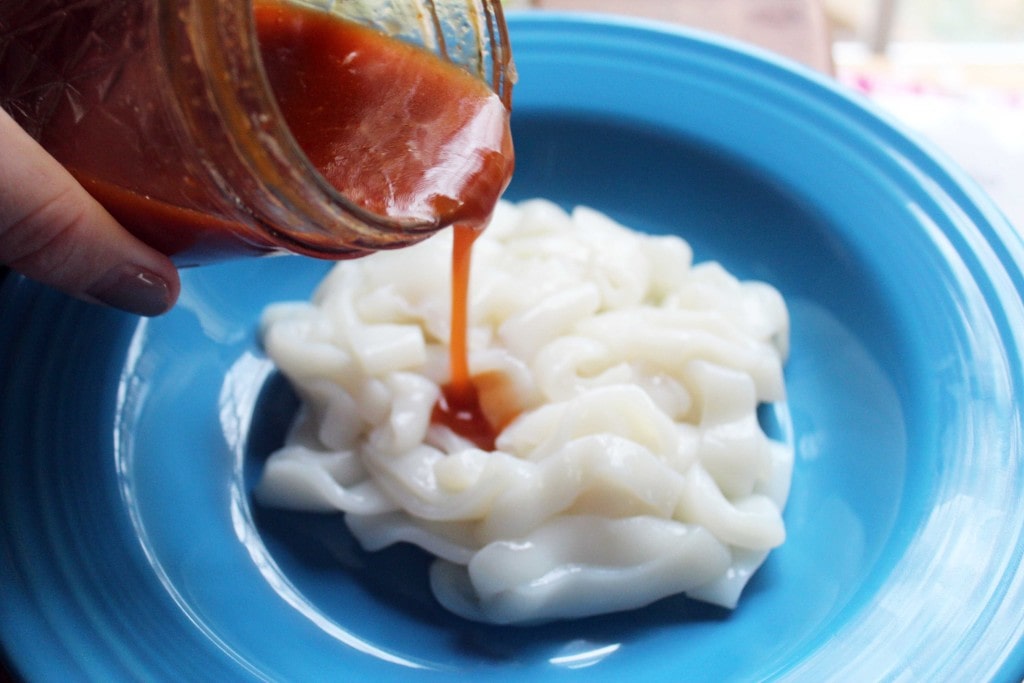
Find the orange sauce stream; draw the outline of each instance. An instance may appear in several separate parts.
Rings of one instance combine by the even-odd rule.
[[[265,68],[279,105],[297,142],[321,173],[344,194],[372,211],[392,215],[437,217],[441,224],[454,224],[450,361],[450,377],[433,412],[433,419],[486,450],[494,449],[495,431],[483,415],[467,362],[468,294],[472,247],[510,178],[514,162],[507,107],[484,83],[426,52],[323,13],[304,11],[270,0],[256,3],[256,17]]]
[[[469,440],[479,448],[489,451],[494,450],[498,430],[488,421],[481,408],[477,389],[473,382],[468,365],[468,317],[469,285],[473,244],[480,232],[478,227],[462,224],[454,227],[452,262],[452,306],[449,356],[450,362],[450,381],[442,387],[442,395],[433,411],[432,422],[449,427],[452,431]]]

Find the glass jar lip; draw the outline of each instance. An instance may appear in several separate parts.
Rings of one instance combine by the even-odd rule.
[[[241,50],[232,51],[218,37],[204,42],[208,57],[219,51],[218,61],[233,63],[236,78],[219,78],[214,70],[208,69],[210,91],[216,99],[218,112],[235,133],[241,133],[236,149],[246,166],[253,170],[262,190],[263,206],[250,206],[256,221],[290,249],[308,252],[347,252],[352,249],[325,238],[336,235],[340,226],[350,233],[345,238],[356,247],[380,248],[382,244],[412,234],[437,230],[433,223],[383,216],[370,212],[346,198],[317,170],[299,145],[287,124],[268,81],[260,53],[254,13],[255,0],[245,0],[240,25]],[[207,17],[216,21],[220,3],[206,4],[200,0]],[[215,32],[204,32],[205,36],[213,37]]]
[[[198,29],[199,41],[208,61],[225,65],[223,69],[206,69],[207,85],[225,126],[239,136],[235,149],[246,167],[253,170],[263,200],[247,207],[256,223],[290,251],[329,257],[403,246],[423,239],[443,227],[439,219],[387,216],[370,211],[344,196],[320,173],[300,146],[286,122],[263,67],[254,12],[257,0],[244,0],[240,3],[208,3],[203,0],[192,0],[202,24],[213,30]],[[476,76],[487,83],[510,112],[515,71],[504,17],[499,0],[467,0],[476,40]],[[243,6],[241,16],[235,15],[238,45],[227,46],[219,28],[232,22],[223,20],[227,5]],[[434,48],[441,57],[451,61],[452,54],[443,42]],[[423,11],[436,12],[435,3],[429,1]],[[339,245],[339,236],[343,237],[345,244]],[[304,7],[315,5],[299,2]]]

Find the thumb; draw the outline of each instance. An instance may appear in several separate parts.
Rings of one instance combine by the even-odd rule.
[[[4,111],[0,109],[0,220],[0,262],[32,279],[83,300],[108,305],[137,314],[151,316],[165,312],[175,303],[180,286],[177,271],[168,258],[131,235],[55,160]]]

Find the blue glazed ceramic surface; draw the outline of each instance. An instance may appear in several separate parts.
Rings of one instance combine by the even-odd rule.
[[[960,174],[836,87],[799,68],[728,43],[641,22],[527,13],[510,20],[520,78],[513,117],[519,164],[508,198],[548,197],[565,205],[588,204],[642,230],[683,234],[699,260],[718,260],[741,277],[763,279],[780,289],[790,305],[793,330],[788,409],[765,410],[765,424],[795,446],[796,468],[786,519],[789,537],[751,582],[735,613],[674,598],[635,612],[531,628],[483,627],[446,614],[428,595],[423,555],[403,547],[368,556],[347,535],[339,518],[263,511],[250,500],[251,485],[294,411],[295,399],[259,349],[257,319],[266,303],[307,297],[329,264],[288,256],[187,271],[180,304],[168,316],[146,321],[82,304],[11,276],[0,290],[0,639],[14,666],[29,680],[335,680],[442,681],[458,674],[477,680],[591,681],[877,680],[900,671],[916,680],[1018,680],[1024,669],[1024,501],[1022,244],[1009,225]]]

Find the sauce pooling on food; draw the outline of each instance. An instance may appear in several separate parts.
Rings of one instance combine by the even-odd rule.
[[[303,408],[283,447],[268,458],[255,494],[261,504],[288,509],[344,513],[346,527],[369,552],[406,541],[437,557],[429,569],[429,586],[441,605],[464,618],[496,624],[528,624],[633,609],[677,593],[732,609],[754,571],[787,536],[783,516],[794,464],[792,444],[772,439],[758,419],[763,403],[785,401],[784,361],[788,351],[789,315],[781,293],[764,283],[739,280],[714,262],[694,264],[692,248],[678,236],[638,233],[591,209],[576,207],[570,214],[551,202],[535,200],[516,205],[500,203],[493,222],[475,238],[473,380],[484,412],[501,431],[490,453],[431,425],[439,376],[438,357],[450,346],[442,333],[447,321],[449,240],[435,240],[336,266],[309,303],[287,302],[267,309],[262,324],[266,352],[303,397]],[[780,434],[789,434],[782,405]]]
[[[256,5],[256,19],[265,69],[280,108],[298,144],[323,175],[345,196],[373,213],[438,221],[440,225],[455,224],[455,244],[452,257],[451,379],[435,409],[433,419],[487,450],[493,450],[494,431],[481,413],[468,368],[466,340],[469,274],[473,241],[490,216],[511,175],[514,164],[508,110],[500,98],[478,79],[418,48],[322,12],[303,10],[276,2],[261,2]]]

